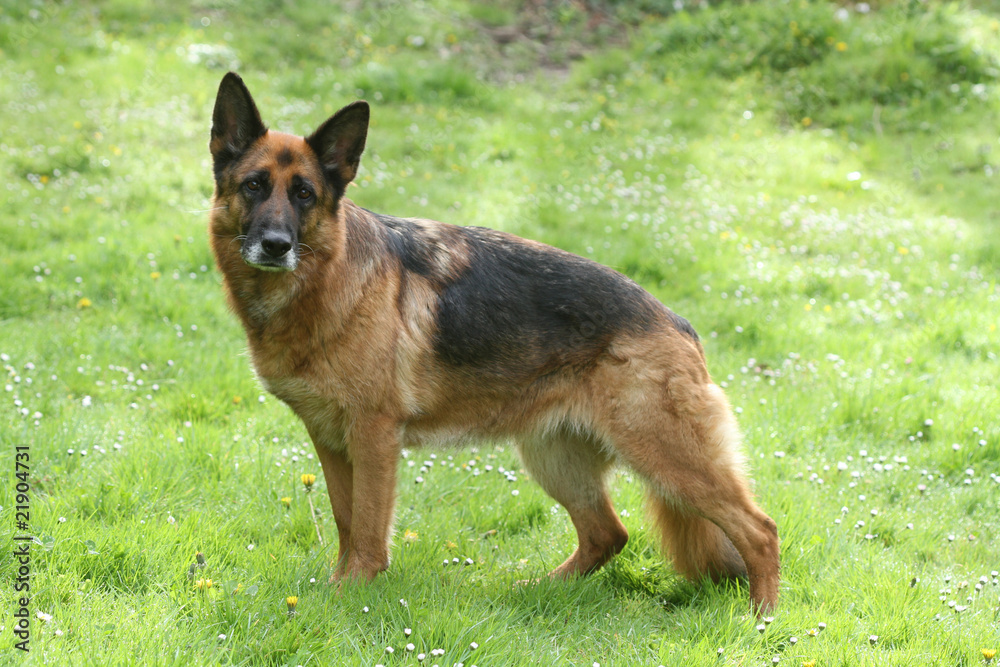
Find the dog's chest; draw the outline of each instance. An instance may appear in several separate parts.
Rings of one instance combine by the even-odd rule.
[[[296,377],[282,377],[278,378],[259,376],[260,380],[265,389],[289,405],[298,413],[302,409],[306,410],[311,409],[321,409],[320,403],[327,403],[313,387],[304,379]]]
[[[259,376],[261,383],[267,391],[289,405],[304,423],[314,440],[318,438],[327,442],[330,447],[331,442],[342,439],[344,411],[337,401],[322,393],[307,380],[299,377],[267,377]]]

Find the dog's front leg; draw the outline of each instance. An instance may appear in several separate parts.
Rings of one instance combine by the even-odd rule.
[[[338,532],[338,554],[334,571],[330,578],[331,582],[342,578],[346,565],[350,542],[352,518],[353,486],[353,467],[341,445],[341,449],[331,448],[314,439],[316,451],[322,465],[328,493]]]
[[[347,452],[353,467],[353,489],[349,549],[343,574],[347,578],[369,580],[389,566],[389,539],[394,508],[399,439],[397,422],[387,416],[356,420],[347,438]]]

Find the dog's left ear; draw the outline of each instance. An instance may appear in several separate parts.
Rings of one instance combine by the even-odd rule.
[[[357,101],[341,109],[321,125],[306,141],[318,157],[328,180],[343,188],[355,178],[365,146],[370,114],[369,105],[364,101]]]
[[[214,161],[214,168],[217,179],[227,166],[245,152],[255,141],[266,133],[267,129],[262,121],[258,110],[249,91],[241,78],[232,71],[224,76],[219,88],[213,114],[210,148]]]

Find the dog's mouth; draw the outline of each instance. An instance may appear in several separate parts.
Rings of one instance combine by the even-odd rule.
[[[263,263],[251,261],[244,257],[245,263],[249,266],[256,269],[269,272],[287,272],[294,271],[298,263],[294,261],[289,264],[279,263]]]

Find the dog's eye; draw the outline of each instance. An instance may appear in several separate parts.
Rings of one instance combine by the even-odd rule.
[[[251,179],[245,183],[246,189],[250,191],[255,192],[259,190],[261,186],[259,181],[255,179]]]
[[[308,188],[302,187],[297,191],[296,196],[301,200],[307,200],[312,196],[312,192]]]

